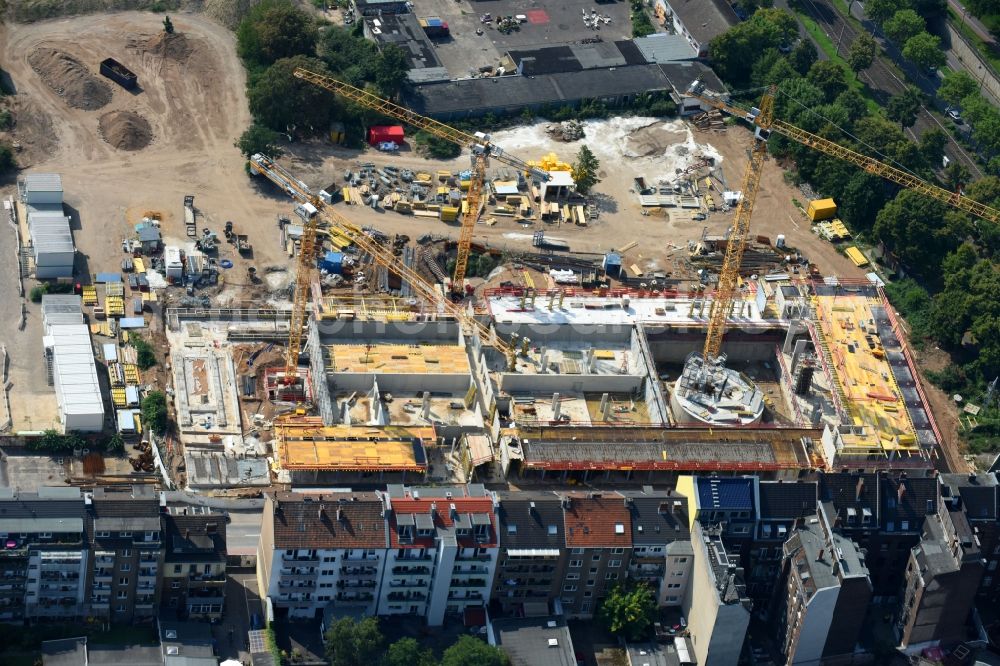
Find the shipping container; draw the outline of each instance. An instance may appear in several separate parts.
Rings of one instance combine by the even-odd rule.
[[[810,201],[807,211],[808,218],[814,222],[832,218],[836,215],[837,209],[835,201],[831,198]]]
[[[852,246],[847,248],[845,252],[848,257],[856,266],[861,267],[868,265],[869,262],[863,253],[855,246]]]
[[[376,146],[382,143],[395,143],[400,146],[404,141],[404,128],[400,125],[395,125],[391,126],[374,126],[369,128],[368,135],[368,144]]]
[[[449,27],[447,22],[436,16],[419,18],[418,22],[423,29],[426,35],[431,38],[443,38],[449,36]]]
[[[128,89],[134,89],[137,85],[137,75],[115,59],[111,58],[107,58],[100,63],[100,73],[104,76],[118,83]]]

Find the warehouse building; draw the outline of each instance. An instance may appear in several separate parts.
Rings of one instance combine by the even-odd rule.
[[[72,277],[75,254],[75,249],[70,228],[70,219],[63,211],[63,192],[60,174],[28,174],[18,184],[20,197],[25,207],[36,278],[40,279],[63,278]]]
[[[99,432],[104,428],[104,404],[97,373],[89,329],[83,318],[81,297],[74,295],[45,295],[42,300],[43,338],[43,350],[49,383],[55,387],[61,425],[64,431]]]
[[[732,6],[724,0],[656,0],[654,7],[657,16],[664,25],[671,26],[674,33],[685,38],[693,52],[699,57],[708,57],[710,41],[725,32],[740,20]]]
[[[385,14],[363,20],[364,36],[373,41],[380,50],[387,44],[393,44],[399,47],[404,53],[409,70],[408,77],[413,83],[425,83],[437,81],[446,81],[450,78],[447,70],[436,55],[433,43],[415,15],[408,13],[399,15]]]

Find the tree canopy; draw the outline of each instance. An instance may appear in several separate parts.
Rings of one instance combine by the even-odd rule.
[[[973,77],[964,71],[949,71],[944,77],[937,91],[937,96],[951,106],[957,106],[961,105],[964,99],[973,95],[979,90],[979,86]]]
[[[506,654],[499,648],[491,646],[479,639],[469,635],[461,635],[456,642],[444,651],[441,661],[441,666],[509,666],[510,661]]]
[[[898,11],[890,18],[885,22],[883,27],[887,37],[898,44],[903,44],[912,37],[924,31],[926,26],[924,19],[915,11],[911,9],[903,9]]]
[[[240,137],[234,144],[245,158],[250,158],[253,154],[260,153],[276,159],[284,153],[278,145],[280,135],[267,127],[253,123]]]
[[[250,110],[257,123],[276,132],[305,136],[313,136],[324,132],[328,129],[333,110],[336,106],[336,100],[330,93],[310,83],[294,77],[293,72],[298,67],[308,68],[319,73],[328,73],[326,65],[318,59],[301,55],[276,61],[251,86],[248,92]]]
[[[436,666],[437,662],[430,650],[423,647],[414,638],[403,638],[391,644],[381,662],[381,666]]]
[[[922,68],[935,68],[944,66],[946,62],[946,56],[941,47],[941,41],[939,37],[925,32],[920,32],[907,40],[902,50],[903,56]]]
[[[582,145],[578,153],[576,162],[572,166],[572,174],[576,189],[581,193],[587,194],[593,186],[597,184],[601,180],[598,175],[600,165],[598,159],[586,145]]]
[[[647,636],[656,614],[656,601],[650,588],[644,584],[638,584],[628,589],[623,584],[611,588],[602,603],[599,612],[599,618],[610,633],[635,641]]]
[[[861,33],[850,46],[847,59],[849,66],[854,73],[856,77],[864,70],[868,69],[874,62],[880,51],[880,47],[874,38],[867,33]]]
[[[912,127],[916,120],[916,118],[921,106],[921,96],[919,91],[913,86],[907,86],[903,93],[892,97],[886,107],[886,115],[892,120],[899,123],[901,127],[905,128]]]
[[[378,619],[373,617],[366,617],[359,621],[349,617],[343,617],[333,622],[325,636],[325,655],[331,666],[351,666],[368,665],[373,666],[378,663],[383,651],[384,638],[379,628]]]
[[[237,29],[237,47],[239,55],[244,59],[263,66],[267,66],[281,59],[301,55],[314,55],[319,30],[310,16],[287,0],[263,0],[251,8]]]
[[[771,8],[763,8],[757,10],[749,20],[738,24],[710,42],[710,54],[716,70],[727,82],[738,87],[745,87],[757,55],[767,49],[778,47],[792,42],[798,34],[798,27],[794,18],[783,10]]]
[[[169,421],[168,411],[165,393],[158,391],[151,391],[146,394],[141,403],[141,414],[143,423],[151,429],[155,434],[160,435],[164,434],[167,429]]]

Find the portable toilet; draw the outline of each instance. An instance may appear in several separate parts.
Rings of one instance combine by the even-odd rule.
[[[328,272],[328,273],[339,274],[342,272],[344,254],[340,252],[328,251],[320,262],[320,268]]]
[[[606,274],[611,277],[619,277],[621,272],[621,255],[616,252],[608,252],[604,257],[602,267]]]

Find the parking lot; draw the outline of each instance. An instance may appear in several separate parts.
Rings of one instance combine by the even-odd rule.
[[[496,66],[504,53],[511,49],[526,49],[581,42],[598,36],[605,41],[629,39],[631,34],[628,3],[624,1],[596,3],[592,0],[563,0],[559,2],[543,2],[537,0],[417,0],[414,12],[417,16],[439,16],[449,23],[450,38],[435,41],[435,52],[452,77],[469,77],[483,67]],[[523,15],[528,19],[514,31],[504,35],[495,28],[493,23],[482,23],[480,19],[487,12],[494,17]],[[583,20],[583,11],[610,17],[610,23],[600,23],[596,30],[587,26]],[[482,28],[483,34],[476,34]]]

